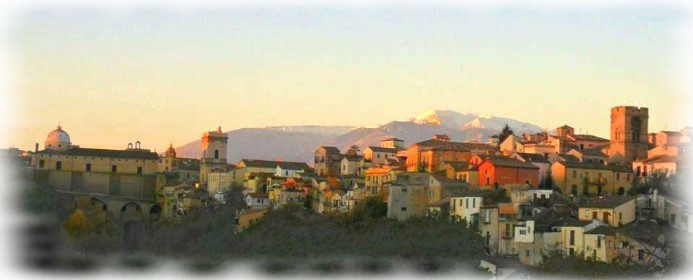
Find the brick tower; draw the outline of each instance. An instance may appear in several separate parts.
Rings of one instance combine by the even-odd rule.
[[[647,158],[648,146],[648,108],[644,107],[639,108],[632,106],[619,106],[611,108],[611,131],[609,155],[613,161],[619,162],[627,164],[637,159]]]

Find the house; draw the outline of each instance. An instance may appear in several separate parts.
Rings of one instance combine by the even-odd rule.
[[[388,159],[397,159],[397,152],[402,148],[387,147],[383,147],[369,146],[364,150],[363,155],[364,159],[371,162],[375,166],[380,166],[388,163]]]
[[[301,190],[294,188],[280,188],[281,191],[278,192],[277,200],[274,206],[276,210],[277,209],[283,207],[287,205],[293,205],[304,206],[306,198],[306,194]]]
[[[250,193],[248,194],[247,194],[245,199],[247,207],[252,209],[269,208],[271,204],[270,201],[269,196],[268,194],[260,193]]]
[[[339,149],[335,147],[329,146],[321,146],[316,149],[314,154],[315,156],[314,165],[315,171],[318,176],[334,176],[340,174],[340,163],[342,156]]]
[[[642,180],[653,176],[662,175],[668,178],[669,177],[682,172],[684,173],[691,170],[690,164],[691,160],[691,156],[688,155],[678,156],[659,155],[653,157],[641,160],[632,161],[632,167],[636,177]]]
[[[396,148],[401,150],[404,149],[404,140],[403,140],[396,138],[388,138],[380,141],[380,147],[389,148]]]
[[[446,174],[447,178],[459,181],[465,182],[471,185],[478,185],[478,167],[468,162],[449,161],[445,162],[446,166]]]
[[[633,176],[628,168],[613,166],[608,166],[597,163],[569,162],[556,161],[551,166],[551,170],[554,186],[559,189],[565,194],[569,194],[576,195],[580,193],[588,195],[621,195],[631,188]]]
[[[612,263],[619,255],[618,239],[614,228],[606,225],[601,225],[593,229],[589,230],[584,233],[585,257],[590,257],[594,260],[608,263]]]
[[[242,209],[236,212],[234,219],[234,233],[238,234],[252,225],[260,221],[265,215],[268,211],[268,208],[261,208],[259,209]]]
[[[340,175],[360,175],[362,166],[364,165],[364,156],[351,156],[347,155],[342,158],[340,165]]]
[[[465,191],[450,197],[449,214],[454,220],[465,220],[468,226],[474,224],[478,224],[480,219],[480,210],[483,204],[484,198],[492,195],[493,191]]]
[[[617,197],[589,198],[583,198],[578,201],[578,206],[579,210],[578,219],[581,221],[587,221],[598,220],[613,227],[618,227],[635,221],[636,209],[635,197],[623,197],[619,196]]]
[[[479,165],[478,180],[481,185],[488,186],[524,185],[537,186],[539,181],[539,168],[531,163],[521,161],[517,159],[498,156],[491,156]]]
[[[449,138],[445,135],[436,135],[433,139],[415,143],[407,148],[407,157],[406,164],[408,172],[428,172],[432,173],[440,171],[444,171],[446,167],[444,163],[447,161],[469,161],[472,155],[479,154],[496,154],[496,147],[487,144],[475,143],[471,143],[451,142]]]
[[[429,202],[427,196],[426,187],[430,185],[434,180],[431,174],[422,172],[416,173],[401,173],[397,178],[396,182],[389,186],[388,203],[388,210],[387,217],[391,218],[395,218],[399,220],[405,220],[413,216],[424,216],[426,207]]]
[[[667,222],[669,226],[673,228],[693,233],[693,203],[686,201],[681,197],[675,198],[670,196],[659,194],[656,189],[652,194],[645,195],[648,201],[647,206],[654,210],[654,217]]]
[[[364,183],[365,191],[368,195],[373,196],[386,192],[391,184],[397,180],[397,175],[402,173],[404,171],[393,168],[389,166],[383,167],[373,167],[366,169],[364,173],[365,177]]]
[[[543,260],[543,256],[548,254],[553,250],[557,250],[562,241],[560,226],[581,224],[577,220],[572,217],[566,212],[551,208],[547,208],[536,215],[527,219],[526,221],[520,222],[515,226],[513,239],[517,247],[519,261],[525,265],[534,266],[540,265]]]
[[[537,182],[541,183],[543,179],[549,176],[549,172],[551,164],[546,157],[540,154],[525,153],[521,153],[515,152],[509,157],[519,160],[523,162],[531,163],[538,168],[538,180]]]
[[[219,167],[213,168],[208,172],[207,177],[207,190],[210,194],[228,192],[232,185],[233,181],[229,172],[231,170],[236,168],[232,165],[228,165],[227,167]]]
[[[576,149],[572,149],[567,152],[568,155],[572,155],[576,157],[580,162],[591,163],[597,163],[606,165],[608,162],[608,155],[602,152],[601,148],[591,148],[587,149],[581,150]]]

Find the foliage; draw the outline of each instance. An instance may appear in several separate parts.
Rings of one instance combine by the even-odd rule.
[[[357,156],[359,151],[360,151],[359,147],[356,145],[352,145],[347,151],[347,155],[351,157],[355,157]]]
[[[632,188],[628,190],[627,194],[630,195],[645,194],[649,193],[653,190],[657,190],[658,193],[674,197],[680,196],[681,194],[677,188],[680,184],[680,177],[676,175],[671,175],[670,177],[666,177],[664,174],[658,173],[654,173],[649,176],[641,180],[635,179]]]
[[[404,222],[382,219],[357,229],[348,227],[327,216],[311,214],[297,208],[288,208],[270,213],[260,223],[238,235],[229,235],[228,213],[220,213],[210,221],[196,221],[179,230],[163,231],[152,235],[140,252],[129,259],[120,276],[124,278],[139,278],[145,276],[152,276],[159,279],[394,279],[483,279],[489,276],[478,267],[482,243],[475,234],[458,225],[421,219]],[[191,236],[183,233],[187,231],[195,231]]]
[[[94,203],[87,197],[78,197],[76,200],[74,209],[70,215],[63,224],[66,231],[73,237],[85,237],[91,234],[110,234],[114,231],[111,226],[111,221],[109,220],[105,211]]]
[[[578,254],[570,256],[565,256],[560,250],[551,250],[548,254],[544,255],[542,263],[539,268],[539,273],[549,276],[568,275],[572,277],[578,277],[582,278],[589,277],[617,277],[621,278],[632,277],[641,277],[647,274],[653,274],[649,267],[640,265],[632,264],[628,265],[618,260],[608,264],[604,262],[595,260],[591,257],[586,257],[582,254]]]
[[[502,130],[499,135],[499,143],[501,143],[507,139],[507,137],[508,137],[514,134],[514,131],[510,128],[508,124],[505,124],[504,128]]]

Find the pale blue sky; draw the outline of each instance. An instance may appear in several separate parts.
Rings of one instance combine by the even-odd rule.
[[[119,148],[138,138],[146,147],[162,149],[170,142],[179,146],[222,123],[224,129],[294,124],[368,126],[411,118],[428,109],[450,109],[466,113],[482,113],[513,118],[550,128],[566,124],[608,138],[610,106],[631,105],[650,107],[650,130],[677,130],[685,125],[682,114],[685,93],[676,79],[682,43],[677,34],[686,15],[673,7],[644,6],[595,10],[519,6],[480,11],[456,6],[407,6],[358,8],[330,7],[178,9],[155,8],[120,11],[97,9],[41,9],[22,14],[11,30],[11,47],[17,58],[19,131],[7,144],[29,149],[60,121],[78,145]]]

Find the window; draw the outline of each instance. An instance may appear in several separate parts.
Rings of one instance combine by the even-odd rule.
[[[463,200],[461,199],[457,201],[459,201],[459,206],[463,206]]]
[[[472,208],[475,208],[476,207],[475,204],[476,199],[472,199],[473,204],[472,202]]]
[[[137,167],[137,174],[142,174],[142,170],[143,172],[142,168],[143,167]]]
[[[527,231],[526,233],[526,230],[519,230],[519,234],[522,235],[526,235]]]
[[[62,165],[61,161],[57,161],[56,164],[56,170],[61,170]]]
[[[620,173],[616,173],[616,180],[620,180]]]
[[[465,199],[465,208],[469,208],[469,199],[467,199],[469,198]]]
[[[45,160],[39,160],[39,168],[44,168],[44,163],[45,165],[44,161]]]
[[[91,171],[91,164],[89,163],[87,164],[86,165],[85,170],[87,171]]]
[[[638,249],[638,260],[642,261],[643,259],[644,261],[644,250],[640,249],[639,251]]]
[[[569,251],[569,255],[571,256],[575,254],[575,249],[574,248],[570,248]]]
[[[570,236],[569,245],[574,246],[575,244],[575,231],[573,230],[570,231]],[[572,253],[571,254],[572,256]]]
[[[603,238],[602,236],[598,236],[597,239],[596,249],[597,248],[601,248],[602,244],[602,238]]]
[[[573,178],[576,178],[577,176],[577,171],[575,170],[573,170]]]
[[[219,151],[217,150],[215,150],[214,155],[214,159],[219,159]]]
[[[619,214],[619,221],[622,221],[622,213],[621,212],[617,213]]]
[[[111,171],[112,173],[116,173],[117,171],[117,166],[116,165],[112,165]]]
[[[525,257],[529,257],[530,255],[530,251],[529,250],[525,250]]]
[[[407,208],[405,207],[401,207],[401,211],[404,212],[408,211],[407,210]]]
[[[402,188],[402,192],[407,192],[407,189],[406,188]]]

